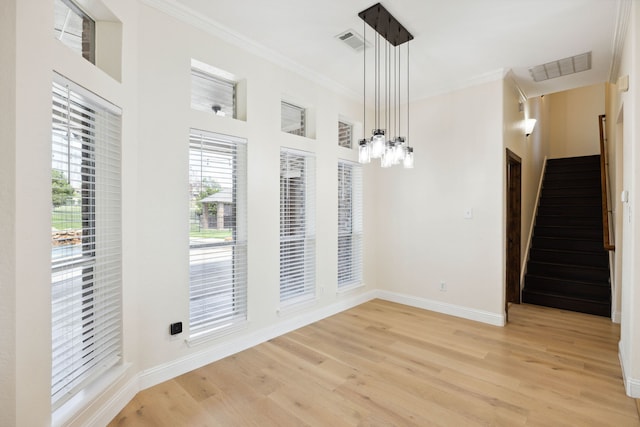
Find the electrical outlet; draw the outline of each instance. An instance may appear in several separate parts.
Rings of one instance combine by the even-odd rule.
[[[445,281],[441,281],[440,284],[440,289],[438,289],[442,292],[446,292],[447,290],[447,286]]]
[[[182,333],[182,322],[178,322],[170,324],[170,335],[176,335]]]

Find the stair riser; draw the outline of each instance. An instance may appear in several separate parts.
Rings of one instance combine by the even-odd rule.
[[[557,216],[552,216],[538,215],[534,224],[542,226],[569,226],[584,227],[588,226],[596,228],[602,229],[602,219],[601,215],[589,217],[579,217]]]
[[[600,179],[595,177],[589,179],[585,179],[566,177],[553,177],[549,178],[545,177],[543,184],[543,189],[575,188],[600,188]]]
[[[601,206],[601,197],[575,196],[570,196],[568,197],[544,197],[540,199],[540,206],[591,206],[595,207],[597,206]]]
[[[536,291],[558,293],[569,297],[573,296],[579,298],[596,300],[606,302],[610,300],[610,287],[606,286],[592,285],[579,282],[565,281],[536,276],[526,275],[525,280],[525,287],[530,291]]]
[[[603,303],[579,301],[573,300],[569,298],[553,297],[551,298],[545,295],[540,295],[533,293],[529,293],[525,290],[523,293],[523,302],[533,304],[579,312],[607,317],[611,317],[611,305],[609,302]]]
[[[530,254],[530,260],[536,262],[546,262],[564,264],[577,265],[591,267],[607,268],[609,264],[609,259],[607,253],[603,251],[600,253],[587,253],[565,252],[551,251],[532,248]]]
[[[577,281],[583,281],[602,284],[607,284],[609,279],[609,272],[605,269],[590,268],[586,267],[557,264],[550,264],[534,262],[530,261],[528,265],[527,271],[529,274]]]
[[[584,217],[595,218],[601,215],[601,205],[585,206],[555,206],[540,205],[538,209],[539,215],[553,215],[577,217]]]
[[[563,237],[589,239],[602,239],[602,230],[595,228],[590,229],[586,228],[570,227],[554,227],[536,226],[534,230],[534,235],[544,237]]]
[[[596,154],[595,155],[579,156],[575,157],[557,158],[548,159],[547,162],[548,165],[565,165],[586,164],[584,163],[591,164],[600,164],[600,155]]]
[[[587,240],[565,239],[554,239],[535,236],[534,235],[532,247],[534,248],[547,249],[567,250],[591,252],[598,252],[603,251],[603,242],[599,240]]]
[[[543,188],[541,196],[542,198],[551,197],[577,197],[581,196],[594,197],[601,197],[601,193],[598,185],[598,188],[589,187],[567,188]]]

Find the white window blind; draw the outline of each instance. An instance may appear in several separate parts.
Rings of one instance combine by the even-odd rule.
[[[91,62],[95,64],[95,21],[87,15],[71,0],[54,0],[54,37]]]
[[[345,287],[358,284],[362,282],[363,238],[362,225],[362,169],[360,165],[344,161],[338,161],[338,288]]]
[[[88,92],[57,76],[53,84],[52,123],[52,320],[52,405],[57,408],[88,383],[117,363],[121,356],[121,220],[120,147],[121,119],[119,110]]]
[[[315,297],[315,159],[311,153],[282,149],[280,156],[280,300],[284,305],[292,304]]]
[[[191,108],[202,111],[211,112],[228,117],[236,118],[236,83],[210,74],[196,68],[192,68],[191,73]]]
[[[246,145],[243,139],[191,129],[189,142],[190,248],[190,338],[194,339],[245,322],[247,314],[247,248],[246,203]]]
[[[338,123],[338,146],[346,148],[352,148],[352,128],[353,128],[351,124],[340,121]]]
[[[282,131],[301,136],[306,136],[305,125],[305,109],[290,103],[283,101],[281,103],[281,127]]]

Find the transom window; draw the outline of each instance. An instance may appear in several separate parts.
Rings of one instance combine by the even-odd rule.
[[[353,126],[350,124],[339,120],[338,125],[338,146],[346,148],[352,148],[352,136]]]
[[[77,4],[70,0],[54,0],[54,37],[81,55],[90,62],[95,64],[95,21],[85,13],[82,10]]]
[[[236,91],[237,83],[209,73],[192,66],[191,75],[191,108],[202,111],[212,112],[219,116],[223,116],[232,118],[236,118],[237,113],[236,102]]]
[[[306,136],[306,131],[305,108],[283,101],[281,103],[281,127],[282,131],[296,135],[302,136]]]

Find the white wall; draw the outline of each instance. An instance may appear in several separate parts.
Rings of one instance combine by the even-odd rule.
[[[0,127],[0,207],[0,233],[2,237],[0,245],[0,323],[3,327],[0,333],[0,376],[3,391],[0,395],[0,414],[2,414],[2,425],[16,425],[16,320],[15,304],[16,298],[15,275],[15,191],[16,113],[15,109],[16,89],[16,0],[0,2],[0,58],[4,58],[0,62]]]
[[[622,283],[621,308],[622,312],[620,352],[628,393],[635,397],[640,397],[640,308],[640,287],[636,270],[639,263],[640,252],[636,250],[640,242],[640,235],[635,231],[640,220],[640,213],[636,208],[636,201],[640,199],[640,188],[638,184],[640,165],[640,152],[637,148],[640,141],[640,53],[640,5],[636,2],[632,2],[629,29],[625,42],[620,76],[629,75],[629,91],[619,95],[619,109],[623,123],[622,127],[623,175],[622,189],[629,191],[629,202],[622,206]]]
[[[526,264],[532,231],[532,227],[535,217],[540,180],[545,160],[550,154],[550,147],[548,135],[550,116],[549,118],[548,97],[538,97],[525,101],[511,78],[507,77],[504,81],[503,103],[504,123],[504,143],[506,147],[521,158],[522,165],[521,170],[521,274],[522,278],[526,270]],[[524,133],[524,119],[537,119],[535,128],[528,138]],[[518,105],[523,102],[522,112]]]
[[[296,314],[279,315],[279,153],[282,146],[315,152],[317,168],[317,282],[318,300],[313,310],[327,308],[345,297],[337,294],[337,158],[356,160],[356,151],[343,149],[337,146],[337,124],[339,114],[356,121],[362,115],[359,102],[339,95],[303,77],[262,59],[154,9],[142,6],[139,18],[139,151],[137,167],[139,194],[135,211],[139,257],[137,290],[140,303],[137,314],[137,329],[144,332],[139,335],[139,367],[144,371],[185,359],[221,345],[230,339],[251,335],[295,318]],[[246,138],[248,142],[249,322],[246,331],[191,348],[185,342],[183,336],[176,339],[168,335],[168,325],[178,320],[188,324],[188,133],[190,127]],[[247,82],[247,121],[218,117],[211,113],[190,110],[190,65],[191,57],[231,73]],[[302,138],[280,131],[280,103],[283,96],[292,96],[315,111],[315,138]],[[355,293],[363,293],[369,288],[363,287]]]
[[[373,171],[373,184],[376,189],[375,244],[378,262],[377,275],[379,289],[405,295],[419,305],[499,324],[503,321],[504,232],[503,219],[504,152],[502,122],[503,81],[495,81],[478,86],[414,102],[411,107],[411,144],[415,146],[416,169],[408,170],[400,168],[381,169],[377,164],[368,165]],[[463,219],[466,208],[473,208],[473,219]],[[447,292],[439,291],[441,281],[446,281]]]
[[[550,104],[550,135],[551,158],[561,158],[599,154],[599,133],[598,116],[605,113],[605,87],[604,83],[552,94],[545,97]]]
[[[123,296],[124,366],[115,380],[90,398],[83,399],[65,415],[58,413],[53,421],[84,425],[109,420],[138,389],[138,377],[145,387],[286,330],[341,310],[368,297],[371,284],[346,293],[337,293],[337,159],[357,160],[357,151],[337,147],[338,116],[357,122],[361,114],[360,101],[338,95],[336,91],[280,67],[155,10],[126,0],[104,0],[104,4],[122,24],[122,63],[115,79],[92,65],[51,37],[52,2],[43,6],[39,0],[2,2],[1,72],[2,113],[0,171],[1,229],[7,236],[0,241],[1,315],[5,326],[0,336],[0,374],[5,392],[0,400],[0,425],[42,426],[51,424],[50,391],[50,159],[51,83],[53,70],[123,108],[122,153],[123,207]],[[248,139],[249,267],[249,322],[246,330],[191,348],[184,343],[185,336],[169,337],[168,325],[178,320],[188,324],[188,132],[190,127],[239,136]],[[279,303],[279,154],[281,145],[315,152],[317,161],[317,302],[303,311],[278,314]],[[247,82],[247,121],[225,119],[190,109],[190,58],[195,58],[236,74]],[[280,132],[280,99],[294,96],[315,111],[315,138],[302,138]],[[365,283],[374,269],[369,240],[365,242]],[[365,212],[370,212],[375,193],[366,189]],[[373,224],[365,215],[365,233],[371,235]],[[103,65],[114,74],[109,64]]]

